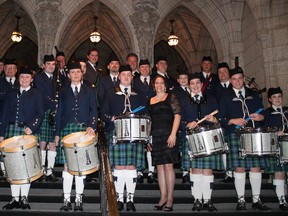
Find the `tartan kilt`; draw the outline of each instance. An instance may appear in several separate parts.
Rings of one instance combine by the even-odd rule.
[[[55,127],[50,125],[49,124],[49,115],[51,111],[49,108],[46,112],[45,112],[43,121],[40,128],[40,141],[49,142],[54,142],[54,135]]]
[[[264,157],[245,157],[243,160],[240,156],[239,147],[240,149],[240,138],[234,133],[228,135],[228,139],[229,153],[227,153],[227,169],[230,170],[240,167],[244,168],[249,169],[253,167],[257,167],[264,168],[266,167],[266,162]]]
[[[272,174],[276,172],[288,172],[288,164],[282,164],[284,165],[279,164],[279,160],[276,156],[274,157],[269,157],[265,158],[266,162],[266,166],[264,170],[264,172],[268,174]]]
[[[68,123],[65,127],[65,128],[61,130],[59,139],[60,141],[60,145],[57,149],[56,164],[62,164],[66,163],[66,161],[63,147],[62,142],[62,140],[65,136],[75,132],[85,131],[86,130],[86,126],[84,127],[81,125],[80,124]]]
[[[112,169],[116,166],[124,166],[133,165],[135,166],[137,170],[141,170],[145,169],[145,160],[144,145],[140,143],[118,143],[114,145],[112,141],[113,141],[113,135],[116,131],[114,129],[113,131],[109,133],[109,141],[108,139],[109,151],[108,149],[110,164]]]
[[[185,137],[186,138],[182,141],[181,145],[182,143],[182,150],[181,165],[181,169],[185,171],[189,171],[190,167],[190,158],[188,153],[189,149],[188,139]]]

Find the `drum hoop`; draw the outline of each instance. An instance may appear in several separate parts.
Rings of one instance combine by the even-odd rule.
[[[62,140],[63,146],[69,148],[73,148],[76,143],[77,148],[78,147],[83,147],[88,146],[96,142],[97,138],[97,135],[96,134],[92,137],[96,139],[92,139],[84,142],[74,143],[69,143],[65,142],[65,140],[71,137],[76,134],[84,134],[87,132],[76,132],[65,136]]]
[[[246,134],[261,133],[276,133],[278,131],[276,127],[265,127],[267,128],[260,127],[256,128],[248,127],[244,127],[246,128],[242,128],[238,130],[238,133],[241,134]]]
[[[120,119],[146,119],[151,120],[150,116],[146,114],[142,114],[130,113],[126,114],[128,113],[124,114],[122,114],[115,117],[115,120]]]
[[[198,127],[194,129],[189,129],[187,130],[187,134],[190,135],[203,132],[215,130],[222,129],[220,125],[218,124],[214,125],[210,125]]]
[[[71,174],[77,176],[79,175],[79,172],[81,175],[87,175],[95,172],[99,170],[100,166],[98,163],[94,168],[84,171],[82,171],[78,172],[79,171],[70,170],[68,167],[67,171]]]
[[[42,174],[44,173],[40,172],[38,174],[30,178],[28,182],[28,180],[17,180],[9,179],[8,177],[7,181],[11,184],[15,184],[17,185],[21,184],[25,184],[30,183],[38,179],[42,176],[44,175]]]
[[[9,138],[5,140],[0,144],[0,148],[2,152],[10,153],[15,152],[20,152],[24,150],[25,150],[35,147],[33,146],[37,146],[37,138],[33,135],[22,135],[20,136],[16,136]],[[28,137],[34,139],[34,141],[30,143],[26,143],[26,144],[15,147],[6,147],[4,146],[12,141],[12,140],[22,138],[20,137],[24,137],[22,136]],[[19,148],[23,146],[23,149]]]

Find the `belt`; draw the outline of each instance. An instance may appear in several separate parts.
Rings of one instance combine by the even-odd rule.
[[[13,122],[9,122],[10,125],[12,125],[20,127],[25,127],[25,123],[23,122],[19,122],[15,121]]]

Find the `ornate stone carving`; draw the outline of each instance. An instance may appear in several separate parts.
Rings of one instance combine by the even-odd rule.
[[[133,0],[132,3],[133,9],[134,11],[130,17],[132,24],[133,24],[137,39],[139,44],[140,54],[140,58],[146,58],[150,60],[150,63],[152,60],[154,45],[155,28],[158,20],[159,20],[158,9],[159,4],[158,1],[154,0]]]
[[[39,55],[41,62],[45,54],[50,54],[52,53],[55,42],[55,40],[56,34],[62,19],[63,19],[64,15],[59,9],[62,3],[62,0],[51,0],[53,1],[45,0],[37,0],[38,9],[35,11],[34,16],[37,21],[38,26],[39,38]]]

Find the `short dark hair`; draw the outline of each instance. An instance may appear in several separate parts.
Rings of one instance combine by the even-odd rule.
[[[161,75],[157,75],[153,80],[152,83],[154,91],[155,89],[155,82],[157,78],[162,78],[163,79],[166,90],[165,92],[168,92],[169,91],[169,87],[166,81],[165,82],[165,78]]]
[[[94,51],[96,51],[98,53],[100,52],[95,48],[91,48],[87,51],[87,55],[89,55]]]
[[[136,57],[137,59],[137,63],[138,61],[138,55],[134,53],[129,53],[126,57],[126,61],[127,61],[129,57]]]

